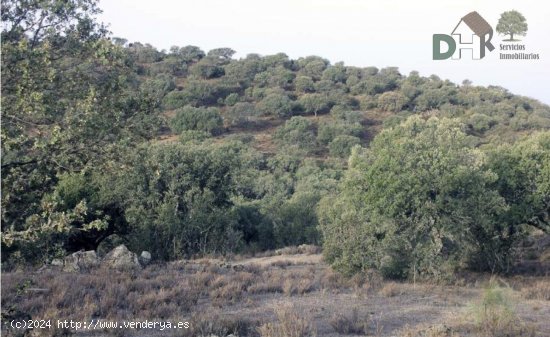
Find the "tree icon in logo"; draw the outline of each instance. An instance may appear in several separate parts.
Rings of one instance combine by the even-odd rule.
[[[514,39],[514,35],[525,36],[528,29],[528,26],[525,18],[522,14],[515,10],[507,11],[502,13],[498,23],[496,27],[496,31],[501,34],[510,36],[510,38],[503,41],[519,41],[518,39]]]

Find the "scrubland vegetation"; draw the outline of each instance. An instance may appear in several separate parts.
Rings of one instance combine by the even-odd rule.
[[[425,336],[524,336],[549,334],[550,328],[541,317],[549,314],[548,255],[550,220],[550,107],[536,100],[515,95],[504,88],[475,86],[467,80],[460,84],[418,73],[402,74],[397,68],[353,67],[314,56],[291,59],[286,55],[248,55],[237,60],[229,47],[204,51],[194,46],[173,46],[169,51],[111,36],[96,19],[97,1],[2,1],[2,317],[72,316],[76,318],[186,318],[195,323],[188,335],[307,336],[339,334]],[[99,268],[79,275],[50,271],[32,273],[41,266],[78,250],[96,250],[100,256],[123,242],[133,251],[151,251],[154,263],[140,272],[112,273]],[[310,266],[282,261],[259,267],[234,258],[302,244],[320,245],[326,266],[318,256]],[[242,265],[237,270],[214,263],[184,262],[206,256]],[[491,282],[484,273],[498,275]]]

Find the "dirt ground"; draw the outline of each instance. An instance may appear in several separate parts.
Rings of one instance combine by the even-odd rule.
[[[550,276],[518,276],[499,278],[488,275],[470,274],[459,277],[453,285],[384,281],[374,274],[348,279],[342,277],[323,262],[320,253],[282,252],[275,255],[249,258],[188,260],[149,266],[140,271],[122,273],[100,269],[82,273],[64,273],[54,270],[38,272],[14,272],[2,274],[2,321],[27,314],[33,319],[68,318],[85,320],[98,319],[117,321],[143,320],[188,321],[190,329],[163,331],[144,329],[133,329],[90,331],[58,330],[33,332],[27,335],[54,336],[225,336],[231,335],[271,337],[350,336],[550,336]],[[490,283],[506,296],[506,316],[494,315],[479,323],[479,309]],[[18,331],[4,329],[2,334],[15,336]]]

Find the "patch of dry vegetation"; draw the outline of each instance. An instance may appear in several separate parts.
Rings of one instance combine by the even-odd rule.
[[[340,313],[336,314],[330,321],[331,326],[333,327],[335,331],[341,334],[363,334],[367,333],[368,327],[368,321],[367,317],[362,317],[359,313],[357,308],[354,308],[351,313],[352,314],[347,315]]]
[[[530,300],[541,300],[550,301],[550,280],[546,279],[536,281],[532,284],[525,287],[521,289],[521,293],[524,298]]]
[[[526,323],[517,316],[514,306],[514,301],[511,288],[502,286],[496,280],[492,279],[484,291],[481,299],[472,303],[468,313],[468,320],[472,327],[473,332],[488,337],[518,337],[523,336],[528,337],[535,336],[535,332],[533,326]]]
[[[317,333],[314,325],[309,317],[305,317],[289,304],[282,305],[274,309],[277,317],[277,321],[266,323],[259,327],[260,337],[316,337]]]
[[[254,259],[249,259],[240,264],[212,259],[197,260],[149,266],[143,270],[135,272],[116,272],[99,269],[88,273],[20,272],[2,274],[2,314],[36,319],[60,317],[79,320],[97,318],[114,320],[147,319],[185,320],[191,322],[191,328],[180,332],[176,336],[225,336],[232,334],[241,337],[289,337],[362,335],[375,336],[445,337],[466,336],[492,337],[497,336],[532,336],[535,332],[542,335],[550,329],[549,324],[540,318],[550,313],[548,278],[520,276],[511,278],[485,290],[480,290],[490,279],[483,275],[469,275],[458,285],[446,285],[384,281],[377,272],[367,272],[348,279],[324,264],[293,264],[284,268],[274,265],[256,264]],[[145,332],[129,331],[125,336],[144,336]],[[51,330],[50,335],[66,335],[72,332]],[[114,335],[113,331],[105,331],[105,335]],[[514,310],[517,305],[522,306],[520,311]]]

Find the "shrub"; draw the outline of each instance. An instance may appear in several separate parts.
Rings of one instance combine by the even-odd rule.
[[[308,318],[303,317],[300,313],[290,306],[286,305],[287,306],[281,306],[275,309],[275,311],[277,318],[277,322],[273,323],[267,323],[259,327],[260,337],[316,337],[317,334],[314,325],[310,322]]]
[[[175,85],[174,80],[172,77],[165,74],[160,74],[155,77],[148,79],[140,85],[140,91],[149,98],[156,102],[160,102],[167,93],[175,89]]]
[[[292,103],[290,99],[287,95],[278,93],[270,93],[258,103],[257,108],[263,115],[267,115],[281,117],[286,117],[291,115],[292,111]]]
[[[186,130],[204,131],[213,134],[218,134],[222,131],[223,121],[217,108],[196,108],[189,106],[176,110],[176,115],[170,122],[171,127],[175,132],[180,133]]]
[[[295,81],[295,85],[296,91],[303,93],[310,93],[315,91],[314,84],[313,80],[310,77],[306,76],[298,76]]]
[[[314,150],[316,146],[316,141],[314,124],[306,118],[299,116],[294,116],[282,126],[277,129],[274,138],[279,145],[287,147],[296,147],[307,152],[310,152]]]
[[[295,192],[293,196],[282,204],[276,214],[278,220],[275,222],[273,230],[276,243],[280,246],[297,245],[303,243],[315,244],[319,242],[319,233],[317,229],[317,217],[315,211],[316,206],[319,200],[319,196],[311,191],[300,192]]]
[[[207,132],[203,131],[193,130],[185,130],[181,132],[180,137],[180,142],[184,143],[196,141],[197,142],[201,142],[211,137],[211,134]]]
[[[514,311],[509,288],[502,288],[493,278],[487,287],[484,291],[483,296],[480,301],[473,304],[470,309],[470,314],[472,317],[477,331],[485,336],[492,337],[504,337],[527,336],[531,336],[532,332],[528,326],[520,320]]]
[[[475,113],[468,118],[468,124],[471,129],[477,132],[484,132],[488,130],[496,124],[496,123],[495,119],[489,116],[483,114]]]
[[[330,324],[337,333],[344,334],[353,334],[362,335],[367,333],[368,325],[365,318],[361,318],[358,313],[358,309],[354,308],[349,316],[342,314],[338,314],[331,319]]]
[[[350,165],[339,196],[335,198],[329,197],[318,207],[320,227],[323,232],[325,259],[341,271],[352,274],[358,271],[373,268],[379,270],[385,277],[394,278],[414,277],[418,275],[435,278],[446,279],[458,268],[466,266],[483,270],[505,270],[509,265],[512,244],[523,236],[520,227],[512,223],[515,232],[511,232],[502,223],[507,210],[507,204],[494,186],[498,177],[485,165],[487,157],[477,149],[471,139],[463,130],[463,126],[454,120],[432,118],[426,121],[415,115],[403,123],[381,132],[370,145],[368,150],[354,152],[350,159]]]
[[[224,103],[229,106],[234,106],[239,100],[239,95],[236,93],[232,93],[225,97]]]
[[[331,116],[336,120],[345,122],[350,123],[360,123],[363,119],[360,112],[358,111],[351,111],[347,109],[347,107],[339,105],[333,106],[330,112]]]
[[[188,104],[189,104],[188,96],[184,92],[175,90],[170,92],[165,96],[163,100],[163,104],[166,109],[175,109],[180,108]]]
[[[225,114],[225,118],[231,126],[245,126],[251,122],[253,118],[257,116],[258,114],[255,108],[254,104],[246,102],[239,102],[227,110]]]
[[[331,155],[343,158],[349,157],[352,148],[355,146],[360,144],[360,140],[358,137],[347,135],[339,135],[330,142],[329,146],[329,150]]]
[[[329,107],[330,101],[327,95],[321,94],[305,94],[300,97],[298,102],[303,109],[307,113],[313,113],[316,117],[318,113],[326,111]]]
[[[385,92],[378,97],[378,106],[381,110],[393,112],[397,112],[401,111],[408,101],[407,97],[402,94],[398,92]]]

